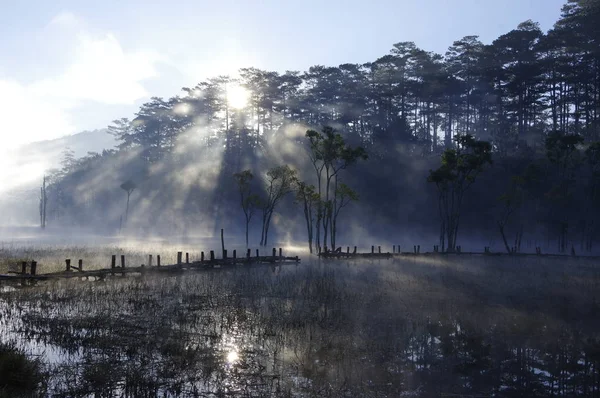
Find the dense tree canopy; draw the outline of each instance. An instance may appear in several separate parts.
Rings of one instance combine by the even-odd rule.
[[[307,154],[311,146],[303,132],[328,126],[336,130],[350,147],[364,147],[371,159],[355,169],[347,182],[361,197],[361,206],[378,209],[383,217],[412,222],[429,223],[431,217],[422,215],[423,209],[436,209],[436,196],[424,183],[411,181],[413,175],[424,181],[428,170],[438,168],[440,154],[456,146],[455,137],[466,136],[490,143],[496,171],[488,173],[502,187],[485,192],[473,191],[479,203],[488,203],[484,213],[491,219],[498,198],[527,164],[543,162],[549,174],[563,172],[546,150],[549,137],[580,137],[575,150],[582,153],[588,145],[600,140],[600,0],[569,0],[552,30],[544,33],[536,22],[526,21],[487,45],[473,35],[456,40],[444,55],[421,49],[413,42],[397,42],[387,54],[369,63],[333,66],[315,65],[304,71],[275,72],[248,67],[240,70],[238,77],[218,76],[184,89],[181,95],[169,99],[153,98],[143,105],[132,119],[117,119],[108,129],[120,142],[116,149],[73,161],[50,177],[48,218],[69,215],[69,219],[81,223],[113,200],[109,185],[130,178],[139,184],[141,206],[136,206],[136,214],[152,208],[161,214],[192,214],[201,208],[220,222],[226,200],[236,189],[230,175],[246,169],[258,176],[271,167],[292,164],[304,181],[311,169]],[[536,206],[527,209],[529,217],[536,222],[536,232],[553,209],[547,194],[553,184],[566,183],[550,176],[546,185],[540,180]],[[591,178],[570,179],[569,192],[598,191]],[[415,205],[400,206],[408,186],[423,198]],[[591,166],[582,159],[571,167],[576,176],[587,176]],[[230,94],[241,87],[248,93],[247,104],[234,104]],[[562,203],[563,211],[596,194],[582,194]],[[104,190],[90,180],[106,176],[110,169],[116,176],[105,178]],[[563,226],[582,215],[571,210],[560,222]],[[178,200],[170,200],[176,192]]]

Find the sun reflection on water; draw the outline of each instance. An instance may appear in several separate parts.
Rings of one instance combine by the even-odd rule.
[[[234,350],[232,351],[230,351],[227,355],[227,360],[228,364],[233,364],[238,361],[239,357],[237,352]]]

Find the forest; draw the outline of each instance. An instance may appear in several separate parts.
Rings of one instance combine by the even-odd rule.
[[[169,99],[153,97],[132,117],[115,120],[107,129],[119,142],[116,148],[78,158],[65,150],[61,169],[49,170],[40,190],[40,225],[82,226],[112,233],[119,231],[139,235],[200,234],[214,235],[221,228],[246,239],[246,245],[265,245],[270,240],[307,242],[312,251],[356,243],[360,236],[411,238],[411,242],[438,244],[449,251],[476,239],[505,252],[524,250],[526,243],[553,252],[592,252],[600,232],[600,0],[568,0],[553,28],[546,33],[531,19],[486,45],[473,35],[455,41],[445,54],[432,53],[411,42],[394,43],[389,53],[367,64],[315,65],[304,71],[277,72],[244,67],[236,77],[217,76],[182,89],[182,93]]]

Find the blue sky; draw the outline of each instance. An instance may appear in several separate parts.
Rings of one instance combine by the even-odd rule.
[[[182,86],[192,86],[200,80],[219,74],[235,73],[238,68],[250,66],[279,71],[304,70],[315,64],[331,65],[368,62],[386,54],[397,41],[413,41],[421,48],[442,53],[456,40],[466,35],[478,35],[485,44],[516,27],[520,22],[529,19],[539,22],[543,30],[550,29],[559,16],[561,7],[566,0],[371,0],[307,0],[303,1],[269,0],[170,1],[134,0],[75,1],[71,0],[0,0],[0,133],[9,146],[42,139],[49,139],[87,129],[102,128],[117,117],[131,117],[140,104],[152,96],[174,96]]]

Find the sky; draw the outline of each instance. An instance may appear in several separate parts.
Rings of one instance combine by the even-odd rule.
[[[186,0],[170,1],[148,0],[27,0],[0,0],[0,135],[5,153],[14,147],[28,142],[51,139],[85,130],[103,128],[116,118],[133,116],[140,105],[152,96],[170,97],[179,94],[182,87],[193,86],[203,79],[222,74],[234,74],[239,68],[252,66],[282,72],[286,70],[305,70],[312,65],[333,65],[370,62],[388,53],[394,43],[411,40],[425,50],[443,53],[453,42],[467,35],[477,35],[487,44],[529,18],[539,23],[544,31],[550,29],[559,16],[561,7],[566,0],[310,0],[298,1],[276,0]]]

